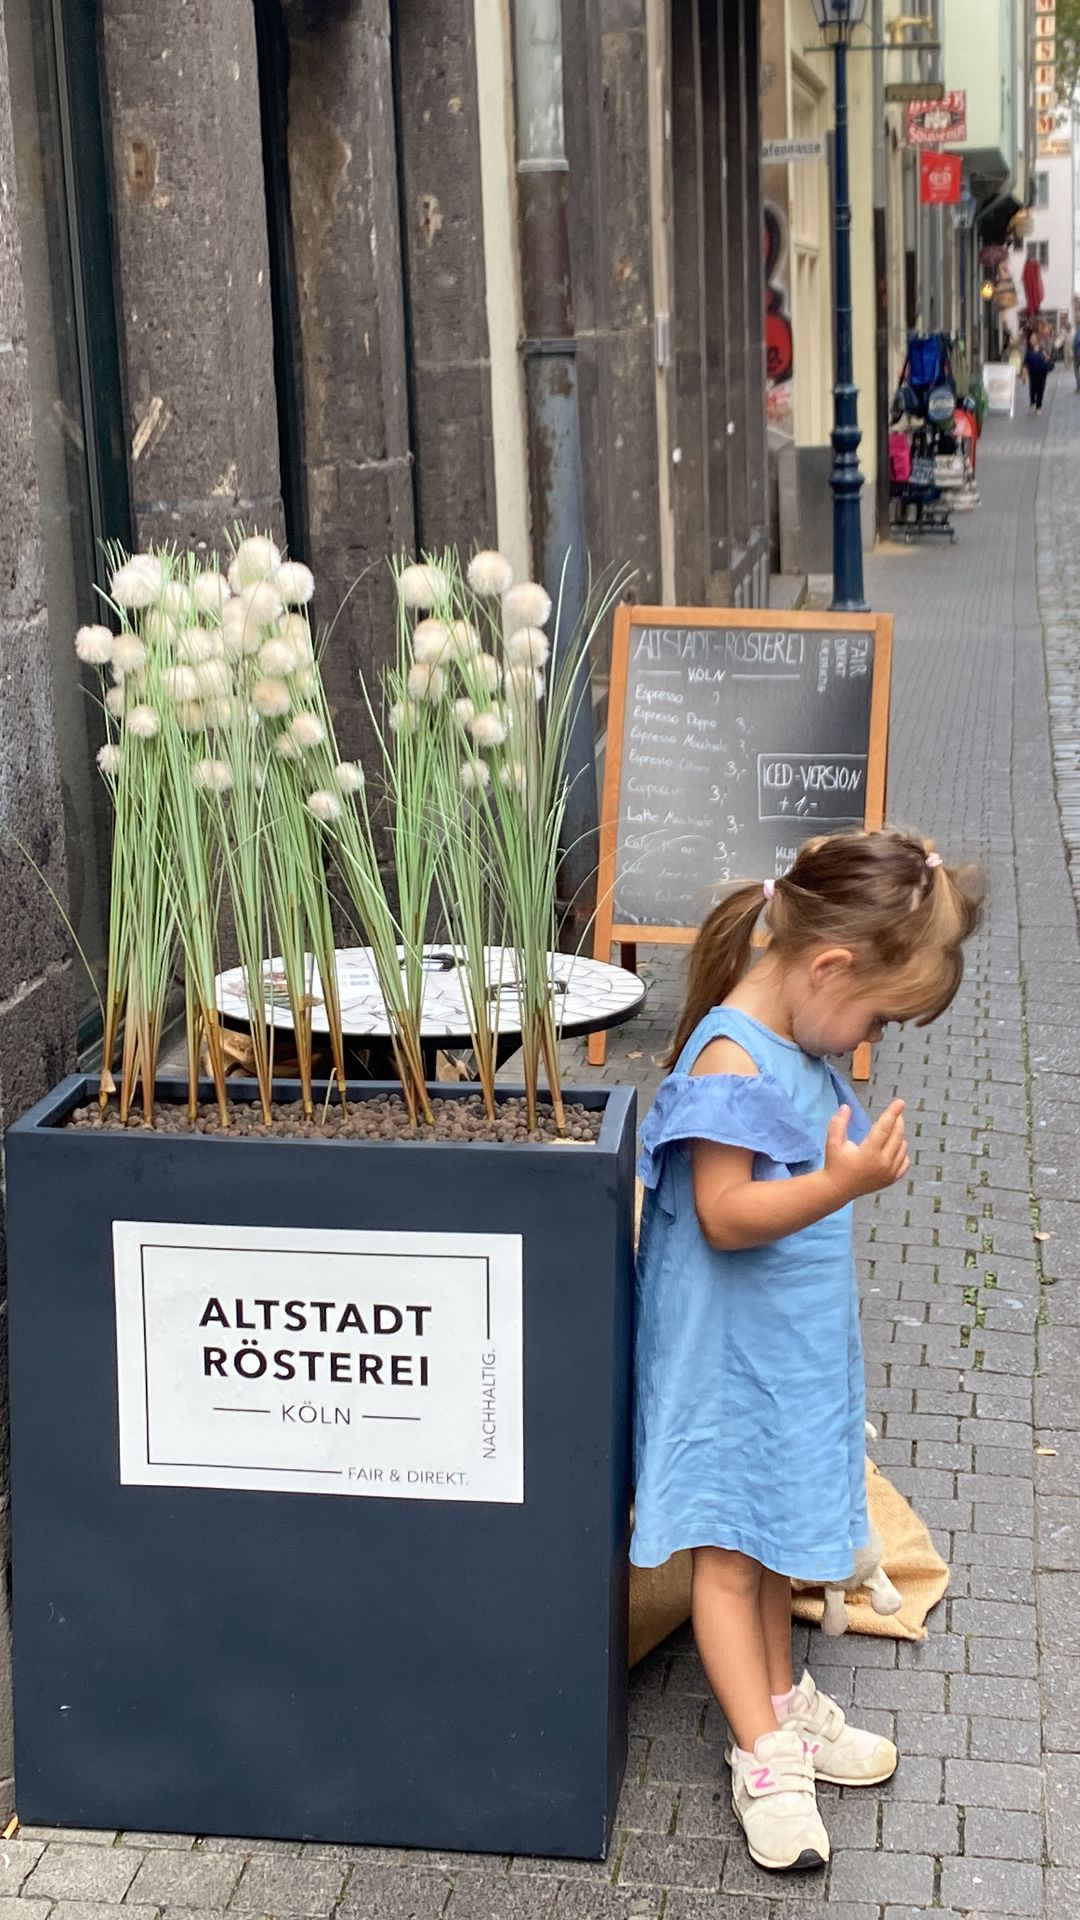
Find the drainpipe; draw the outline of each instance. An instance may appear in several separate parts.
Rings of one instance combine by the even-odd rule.
[[[890,497],[888,443],[890,404],[889,331],[889,299],[886,216],[887,194],[886,147],[885,143],[884,0],[873,0],[872,16],[873,210],[873,231],[874,253],[877,440],[876,508],[878,539],[886,539],[890,528]]]
[[[528,417],[533,534],[538,575],[561,606],[560,647],[576,643],[589,596],[569,232],[569,172],[565,147],[561,0],[512,0],[516,106],[517,180],[524,336],[522,344]],[[595,742],[588,662],[581,662],[579,699],[569,745],[569,788],[561,849],[560,894],[566,917],[567,944],[576,946],[586,929],[595,904],[598,829]]]

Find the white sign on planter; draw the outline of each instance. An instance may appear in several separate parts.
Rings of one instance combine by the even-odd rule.
[[[520,1503],[523,1497],[522,1366],[522,1241],[516,1235],[264,1229],[118,1220],[114,1238],[121,1483],[126,1484],[250,1489],[400,1498]]]

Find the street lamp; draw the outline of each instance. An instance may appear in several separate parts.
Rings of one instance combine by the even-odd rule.
[[[861,437],[858,421],[858,395],[853,378],[851,261],[850,239],[851,217],[849,181],[847,55],[854,29],[863,22],[868,0],[813,0],[814,13],[825,39],[833,48],[835,80],[834,242],[836,306],[835,315],[835,372],[831,483],[834,505],[833,571],[834,579],[832,611],[865,611],[867,603],[864,595],[860,502],[863,481],[857,451]]]

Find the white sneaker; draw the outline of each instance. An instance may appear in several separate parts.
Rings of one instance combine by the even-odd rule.
[[[845,1786],[874,1786],[891,1778],[898,1766],[898,1752],[892,1742],[881,1736],[849,1725],[838,1703],[817,1688],[808,1671],[797,1688],[785,1724],[785,1730],[799,1732],[804,1740],[817,1780]]]
[[[817,1807],[813,1766],[801,1734],[784,1730],[760,1736],[751,1759],[732,1751],[732,1805],[745,1833],[750,1856],[761,1867],[776,1871],[821,1869],[827,1864],[830,1853],[829,1839]]]

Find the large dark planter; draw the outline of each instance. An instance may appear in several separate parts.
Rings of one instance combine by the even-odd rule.
[[[64,1116],[96,1095],[96,1082],[73,1078],[9,1131],[7,1150],[14,1524],[14,1646],[17,1800],[23,1822],[601,1858],[608,1842],[625,1759],[628,1459],[634,1093],[594,1089],[571,1096],[605,1111],[595,1147],[247,1140],[66,1130]]]

